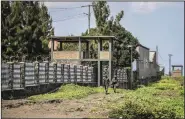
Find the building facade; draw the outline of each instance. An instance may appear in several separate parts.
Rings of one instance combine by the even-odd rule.
[[[137,69],[136,67],[138,73],[139,79],[144,79],[148,77],[149,77],[149,51],[150,49],[140,44],[136,47],[136,51],[139,53],[139,57],[137,61],[136,65]]]

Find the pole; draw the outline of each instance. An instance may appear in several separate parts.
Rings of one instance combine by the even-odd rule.
[[[171,76],[171,58],[172,54],[169,54],[169,76]]]
[[[158,65],[158,46],[156,46],[156,62]]]
[[[86,5],[84,6],[80,6],[83,7],[88,7],[88,13],[83,13],[87,15],[88,15],[88,35],[90,32],[90,18],[91,14],[90,11],[90,7],[94,5]]]
[[[132,65],[132,46],[131,48],[131,83],[130,87],[132,90],[132,82],[133,78]]]
[[[90,32],[90,17],[91,13],[90,12],[90,6],[92,5],[88,5],[89,9],[88,18],[88,35]]]

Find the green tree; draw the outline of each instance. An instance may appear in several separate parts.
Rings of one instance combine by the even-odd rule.
[[[121,41],[113,41],[113,50],[114,48],[113,58],[119,65],[128,66],[130,66],[131,59],[130,58],[130,49],[126,46],[131,45],[132,45],[133,56],[133,60],[138,58],[138,54],[135,50],[136,46],[139,42],[138,42],[137,38],[136,38],[120,24],[120,22],[122,19],[124,15],[124,11],[121,11],[121,12],[117,14],[115,18],[112,15],[110,18],[110,11],[109,6],[108,6],[106,1],[100,1],[98,2],[93,2],[93,8],[94,14],[96,21],[96,28],[92,28],[90,29],[90,33],[88,34],[88,32],[82,33],[82,35],[89,35],[90,36],[95,35],[97,36],[106,35],[114,36],[120,40]],[[96,56],[97,58],[97,53],[95,53],[95,52],[97,48],[97,42],[92,42],[90,47],[91,47],[90,51],[92,56]],[[106,49],[108,48],[108,42],[104,42],[103,44],[103,48]],[[119,54],[121,55],[118,55]]]
[[[10,9],[10,2],[8,1],[4,1],[2,2],[1,3],[1,44],[2,58],[5,59],[6,57],[6,55],[4,55],[6,51],[6,50],[3,49],[7,49],[7,48],[9,44],[8,39],[9,29],[9,25],[7,19],[11,12]]]
[[[48,10],[46,6],[42,3],[41,5],[40,16],[39,14],[40,18],[40,21],[41,25],[42,37],[41,35],[40,39],[42,42],[43,51],[44,55],[46,52],[46,55],[49,51],[48,46],[50,36],[54,35],[54,28],[52,26],[52,19],[50,15],[48,14]]]
[[[54,32],[51,24],[52,20],[49,15],[47,11],[47,7],[42,4],[41,6],[39,2],[27,1],[18,1],[14,2],[11,2],[10,7],[10,13],[5,17],[4,15],[3,17],[7,23],[7,31],[4,30],[7,35],[2,38],[3,42],[2,46],[8,46],[3,49],[3,56],[19,56],[16,58],[19,59],[26,54],[30,60],[35,59],[35,57],[39,54],[43,55],[49,52],[48,47],[48,45],[49,37],[54,34]],[[5,7],[2,7],[2,11],[5,11]],[[7,45],[5,44],[9,44],[9,46]],[[1,2],[4,4],[6,3]],[[3,58],[6,59],[5,57]]]

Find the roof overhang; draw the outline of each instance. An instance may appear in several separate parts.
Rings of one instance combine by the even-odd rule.
[[[139,46],[148,50],[151,50],[147,47],[146,47],[139,43],[139,45],[138,43],[136,47],[138,47]]]
[[[114,36],[54,36],[50,38],[56,41],[60,41],[58,42],[63,41],[76,42],[80,40],[83,41],[87,41],[87,42],[91,40],[110,40],[108,39],[119,40]]]
[[[183,67],[183,65],[172,65],[172,67]]]

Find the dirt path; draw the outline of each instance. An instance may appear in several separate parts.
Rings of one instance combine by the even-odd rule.
[[[99,93],[97,94],[89,95],[88,97],[80,99],[68,100],[64,100],[59,102],[49,103],[45,103],[27,104],[23,104],[27,101],[25,100],[3,100],[2,103],[2,117],[11,118],[37,118],[70,118],[68,117],[75,118],[88,118],[92,117],[107,118],[108,116],[109,109],[105,109],[104,106],[105,105],[111,102],[114,102],[119,100],[123,98],[123,94],[118,94],[111,93],[113,94],[106,95],[103,93]]]

